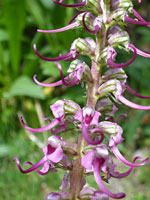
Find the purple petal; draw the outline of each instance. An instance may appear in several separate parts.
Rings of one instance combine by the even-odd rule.
[[[116,121],[117,125],[119,120],[123,115],[123,117],[127,117],[129,116],[125,113],[120,114],[117,118]]]
[[[90,125],[93,125],[98,126],[99,120],[100,115],[101,116],[100,112],[96,111],[95,110],[94,115],[90,123]]]
[[[112,55],[111,56],[111,57],[107,59],[107,62],[111,67],[116,68],[122,68],[126,67],[132,63],[132,61],[133,63],[136,58],[137,53],[136,52],[136,47],[135,49],[134,45],[129,44],[129,47],[133,50],[134,54],[133,56],[128,62],[119,64],[115,63],[114,63]]]
[[[75,75],[72,80],[68,82],[66,82],[64,77],[63,74],[62,69],[60,64],[55,62],[55,66],[56,64],[58,68],[59,69],[62,81],[62,82],[64,85],[69,87],[74,85],[78,83],[79,81],[77,77]]]
[[[122,178],[126,177],[131,174],[131,173],[133,169],[133,167],[130,167],[130,168],[127,172],[123,173],[121,173],[114,171],[111,170],[110,173],[112,177],[117,178]],[[134,162],[138,159],[142,160],[141,159],[143,158],[139,157],[135,157],[132,163],[136,163]]]
[[[21,173],[25,173],[23,174],[29,173],[35,170],[45,163],[47,160],[48,159],[44,156],[41,160],[34,165],[32,165],[32,167],[26,170],[23,170],[21,167],[19,159],[16,157],[14,159],[16,162],[19,169]]]
[[[134,15],[136,17],[141,21],[146,22],[141,16],[135,9],[132,9],[131,11]]]
[[[45,61],[51,61],[49,62],[53,61],[57,61],[64,60],[72,56],[72,54],[70,52],[63,56],[61,56],[54,58],[48,58],[41,56],[38,52],[36,48],[36,44],[34,44],[34,50],[37,56],[41,59]]]
[[[64,7],[79,7],[87,5],[86,4],[86,0],[83,2],[78,3],[74,4],[63,4],[54,0],[52,0],[52,2],[58,5],[60,5]]]
[[[69,180],[67,179],[69,179],[68,174],[65,174],[62,181],[62,185],[58,188],[61,190],[65,189],[66,187],[67,189],[68,183]]]
[[[143,51],[137,48],[132,44],[136,49],[136,52],[137,54],[147,58],[150,58],[150,53]],[[131,50],[133,51],[132,48]]]
[[[44,127],[36,129],[28,127],[24,122],[22,117],[21,116],[20,120],[25,129],[29,130],[27,131],[36,132],[43,132],[49,130],[53,128],[60,123],[59,122],[57,119],[56,119],[48,125]]]
[[[61,195],[62,194],[52,192],[50,193],[46,196],[46,200],[62,200]]]
[[[41,86],[46,87],[54,87],[59,86],[63,84],[62,81],[63,80],[58,81],[54,83],[50,83],[48,84],[42,83],[40,82],[36,79],[37,75],[34,75],[33,79],[35,82],[36,83]]]
[[[83,110],[81,110],[77,111],[77,113],[75,115],[74,119],[78,121],[82,122],[83,118]]]
[[[98,25],[94,26],[94,30],[90,30],[87,26],[85,22],[85,16],[89,13],[85,12],[82,18],[82,22],[84,27],[89,33],[93,34],[97,34],[99,32],[100,28]]]
[[[49,155],[47,155],[47,159],[55,163],[57,163],[62,159],[63,155],[63,151],[60,145],[59,145],[53,153]]]
[[[48,173],[49,169],[50,165],[49,167],[49,162],[45,162],[43,165],[43,168],[40,170],[36,169],[36,172],[41,175],[46,175]],[[25,167],[27,164],[31,164],[29,165],[34,166],[30,161],[26,161],[24,164]],[[44,170],[43,171],[43,169],[44,169]]]
[[[95,161],[93,168],[94,166],[94,175],[96,182],[100,188],[102,192],[103,192],[109,196],[110,197],[116,199],[121,199],[125,197],[125,194],[124,193],[120,193],[114,194],[109,191],[105,186],[102,181],[100,173],[101,163],[100,163],[97,161]]]
[[[147,164],[148,163],[150,159],[148,158],[147,158],[144,160],[142,160],[144,161],[138,164],[135,164],[128,161],[127,161],[119,151],[116,145],[112,145],[114,146],[111,146],[111,149],[115,156],[123,163],[128,166],[133,167],[140,167]]]
[[[82,157],[82,161],[80,162],[82,162],[82,166],[88,170],[92,170],[93,161],[95,152],[92,150],[93,151],[88,151],[85,156]]]
[[[90,137],[88,133],[89,131],[89,127],[88,127],[83,124],[82,127],[82,131],[84,138],[89,144],[94,145],[100,144],[103,140],[103,135],[100,136],[102,136],[100,140],[93,141]]]
[[[53,33],[62,32],[73,28],[78,27],[78,23],[76,22],[73,23],[68,25],[62,28],[54,30],[39,30],[38,28],[37,32],[46,33]]]
[[[128,86],[130,85],[125,84],[127,91],[136,96],[137,97],[144,99],[150,99],[150,96],[144,96],[137,93],[132,89]]]
[[[116,96],[117,100],[118,100],[122,103],[129,107],[140,110],[150,110],[150,106],[144,106],[136,104],[128,100],[121,95],[118,95]]]
[[[70,20],[68,24],[70,24],[76,19],[78,15],[84,12],[85,11],[80,11],[76,13],[74,17]]]
[[[138,21],[129,17],[125,15],[124,18],[126,22],[129,22],[133,24],[142,25],[150,25],[150,22],[142,21]]]

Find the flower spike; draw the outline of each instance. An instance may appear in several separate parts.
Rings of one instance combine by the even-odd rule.
[[[37,32],[46,33],[53,33],[62,32],[73,28],[78,27],[78,23],[76,22],[73,23],[68,25],[62,28],[61,28],[54,30],[42,30],[38,29]]]
[[[53,128],[57,125],[59,124],[59,120],[56,119],[48,125],[44,127],[36,129],[28,127],[23,120],[23,119],[21,116],[20,120],[25,129],[29,130],[27,131],[36,132],[43,132],[49,130]]]
[[[134,45],[129,44],[129,46],[128,44],[129,48],[133,50],[134,54],[132,58],[130,59],[132,60],[127,61],[129,62],[119,64],[115,63],[114,64],[113,58],[113,54],[111,54],[111,56],[107,59],[107,63],[113,68],[123,68],[129,66],[133,61],[134,63],[134,61],[136,58],[137,53],[136,52],[136,47],[135,49]]]
[[[84,6],[86,5],[86,0],[82,2],[74,4],[65,4],[58,2],[54,0],[52,0],[53,3],[64,7],[73,7],[71,8]]]
[[[110,197],[116,199],[121,199],[125,197],[125,193],[120,193],[114,194],[109,191],[105,186],[102,181],[100,173],[100,168],[101,170],[102,163],[101,163],[97,161],[96,160],[93,166],[94,170],[94,175],[96,182],[100,188],[102,192],[103,192],[109,196]]]

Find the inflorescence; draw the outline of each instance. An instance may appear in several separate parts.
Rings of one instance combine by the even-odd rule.
[[[127,91],[137,97],[150,100],[150,96],[143,96],[134,91],[127,83],[127,76],[123,68],[128,67],[136,58],[137,54],[145,57],[150,58],[150,54],[137,48],[130,41],[129,33],[126,26],[129,23],[150,27],[150,22],[145,21],[134,9],[131,0],[86,0],[73,4],[65,4],[63,0],[56,1],[52,0],[53,3],[63,7],[76,8],[78,12],[70,21],[68,26],[54,30],[36,30],[42,33],[55,33],[65,31],[71,29],[84,29],[95,37],[77,38],[72,44],[69,53],[53,58],[46,58],[39,54],[35,43],[34,50],[37,56],[41,59],[48,62],[54,62],[60,73],[61,79],[57,82],[48,84],[40,82],[37,78],[37,75],[34,75],[34,81],[39,85],[45,87],[53,87],[63,85],[69,87],[83,82],[86,87],[86,105],[82,108],[76,103],[71,100],[62,99],[55,102],[50,108],[54,116],[53,120],[46,118],[49,123],[47,126],[35,129],[26,125],[22,117],[20,120],[25,129],[32,132],[41,132],[50,130],[52,136],[49,137],[47,144],[43,149],[43,158],[35,164],[28,161],[24,163],[24,166],[29,165],[28,169],[22,169],[18,158],[14,158],[20,171],[25,174],[34,171],[41,175],[45,175],[49,173],[55,173],[60,168],[66,171],[60,188],[60,192],[53,192],[47,195],[46,200],[78,199],[95,200],[108,200],[109,198],[120,199],[125,198],[125,193],[119,193],[115,194],[109,191],[104,184],[104,181],[108,183],[111,178],[123,178],[128,176],[135,167],[140,167],[148,163],[149,158],[143,159],[140,157],[134,157],[131,163],[119,152],[118,145],[124,140],[122,136],[123,132],[122,128],[118,124],[120,117],[127,117],[126,113],[119,115],[115,121],[114,116],[118,109],[117,105],[121,103],[134,109],[143,110],[150,110],[150,106],[142,106],[130,101],[124,97],[124,92]],[[56,134],[69,130],[69,125],[74,126],[72,133],[78,135],[78,139],[73,143],[64,140]],[[116,63],[115,61],[117,54],[116,49],[120,49],[133,54],[131,59],[125,63]],[[117,169],[117,165],[114,164],[112,154],[125,165],[129,167],[128,172],[120,173]],[[99,190],[89,187],[86,182],[86,175],[93,175],[98,186]],[[64,77],[61,66],[58,61],[71,62],[68,69],[68,75]],[[83,61],[78,59],[81,55],[89,57],[91,61],[91,66],[89,66]],[[105,179],[101,174],[106,174]],[[102,117],[106,121],[101,121]]]

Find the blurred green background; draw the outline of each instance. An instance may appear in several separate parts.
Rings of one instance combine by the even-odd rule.
[[[36,174],[36,172],[26,175],[21,174],[13,161],[13,157],[18,157],[23,164],[26,160],[36,163],[43,156],[41,148],[50,133],[38,133],[34,136],[32,133],[28,133],[21,125],[19,118],[21,114],[29,126],[34,127],[39,127],[44,125],[43,116],[47,117],[52,116],[49,107],[53,103],[58,99],[66,98],[74,100],[83,106],[85,101],[84,94],[84,90],[77,86],[71,88],[67,88],[63,86],[56,88],[41,88],[34,83],[32,78],[34,74],[38,74],[38,80],[48,82],[59,80],[59,72],[53,63],[41,61],[35,54],[33,50],[33,44],[36,43],[40,54],[50,57],[56,57],[60,52],[63,54],[67,53],[73,40],[88,34],[83,31],[78,31],[70,30],[66,32],[54,34],[44,34],[36,32],[37,28],[44,29],[55,29],[67,25],[68,21],[74,16],[76,10],[69,8],[68,9],[52,4],[51,0],[1,0],[0,3],[0,96],[0,199],[15,200],[42,200],[50,192],[58,190],[64,172],[60,171],[60,173],[52,174],[42,177]],[[150,156],[150,111],[138,111],[124,107],[126,106],[120,106],[120,110],[116,115],[125,112],[129,115],[128,119],[120,119],[119,123],[123,126],[124,131],[125,143],[120,146],[120,149],[129,160],[132,160],[133,156],[138,155],[145,157]],[[112,182],[111,190],[124,190],[127,194],[126,199],[133,200],[150,200],[150,164],[137,169],[127,178],[120,181]],[[128,76],[128,82],[130,86],[138,92],[144,95],[150,95],[150,60],[137,56],[136,60],[132,65],[125,69]],[[129,30],[131,37],[131,42],[140,48],[146,51],[150,51],[150,31],[147,27],[141,26],[129,25]],[[150,21],[150,3],[148,0],[139,5],[135,0],[135,6],[140,13],[145,19]],[[142,100],[126,93],[126,97],[135,102],[144,105],[150,105],[150,100]],[[118,62],[126,61],[129,55],[120,52],[118,56]],[[69,64],[66,62],[61,62],[65,74]],[[93,178],[90,184],[96,185]],[[74,2],[70,0],[69,3]]]

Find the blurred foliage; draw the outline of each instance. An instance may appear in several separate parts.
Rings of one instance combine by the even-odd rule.
[[[75,13],[74,9],[68,9],[53,5],[51,1],[47,0],[1,0],[0,5],[0,96],[1,100],[0,109],[0,125],[1,129],[0,140],[0,159],[1,163],[0,170],[0,189],[1,199],[30,200],[43,199],[47,193],[57,190],[61,183],[63,172],[43,177],[41,177],[35,173],[27,175],[22,175],[18,170],[15,163],[13,163],[13,157],[18,156],[22,163],[27,160],[31,160],[35,164],[42,156],[42,151],[37,145],[30,140],[28,135],[20,124],[19,117],[21,114],[31,127],[38,127],[44,125],[40,115],[47,116],[52,116],[48,106],[53,103],[58,99],[66,98],[74,100],[83,106],[85,101],[84,92],[85,88],[78,86],[68,88],[61,86],[57,88],[41,88],[32,81],[33,74],[37,74],[40,81],[50,82],[59,80],[59,72],[56,67],[52,63],[41,61],[35,54],[33,50],[33,44],[36,43],[38,49],[41,54],[49,57],[56,57],[60,52],[63,54],[67,53],[73,40],[80,36],[86,35],[85,31],[71,30],[66,32],[54,34],[44,34],[36,32],[37,28],[42,29],[54,29],[63,26],[68,23]],[[120,146],[121,151],[130,159],[134,152],[142,150],[142,152],[149,148],[150,144],[150,112],[142,111],[137,111],[120,106],[120,109],[117,114],[125,112],[128,114],[128,119],[121,118],[119,122],[123,127],[124,131],[124,136],[126,140],[125,144]],[[138,92],[144,95],[150,95],[150,86],[149,82],[150,72],[149,59],[143,58],[138,55],[136,61],[125,70],[129,78],[128,82],[130,86]],[[138,200],[147,200],[150,195],[147,188],[150,186],[150,167],[147,166],[140,169],[137,175],[135,172],[124,184],[132,180],[134,194],[129,193],[128,187],[124,187],[129,197]],[[147,27],[141,26],[129,25],[129,31],[131,36],[131,40],[137,47],[147,51],[150,49],[150,31]],[[150,21],[149,13],[150,5],[149,1],[144,1],[139,5],[135,2],[136,6],[143,17]],[[145,105],[150,104],[149,100],[144,101],[134,97],[126,93],[126,96],[133,101]],[[126,61],[129,58],[127,54],[120,52],[118,56],[118,62]],[[38,141],[45,142],[49,133],[38,134]],[[67,71],[68,63],[62,62],[64,73]],[[137,188],[144,187],[143,191],[134,188],[135,183]],[[131,178],[136,175],[136,181]]]

